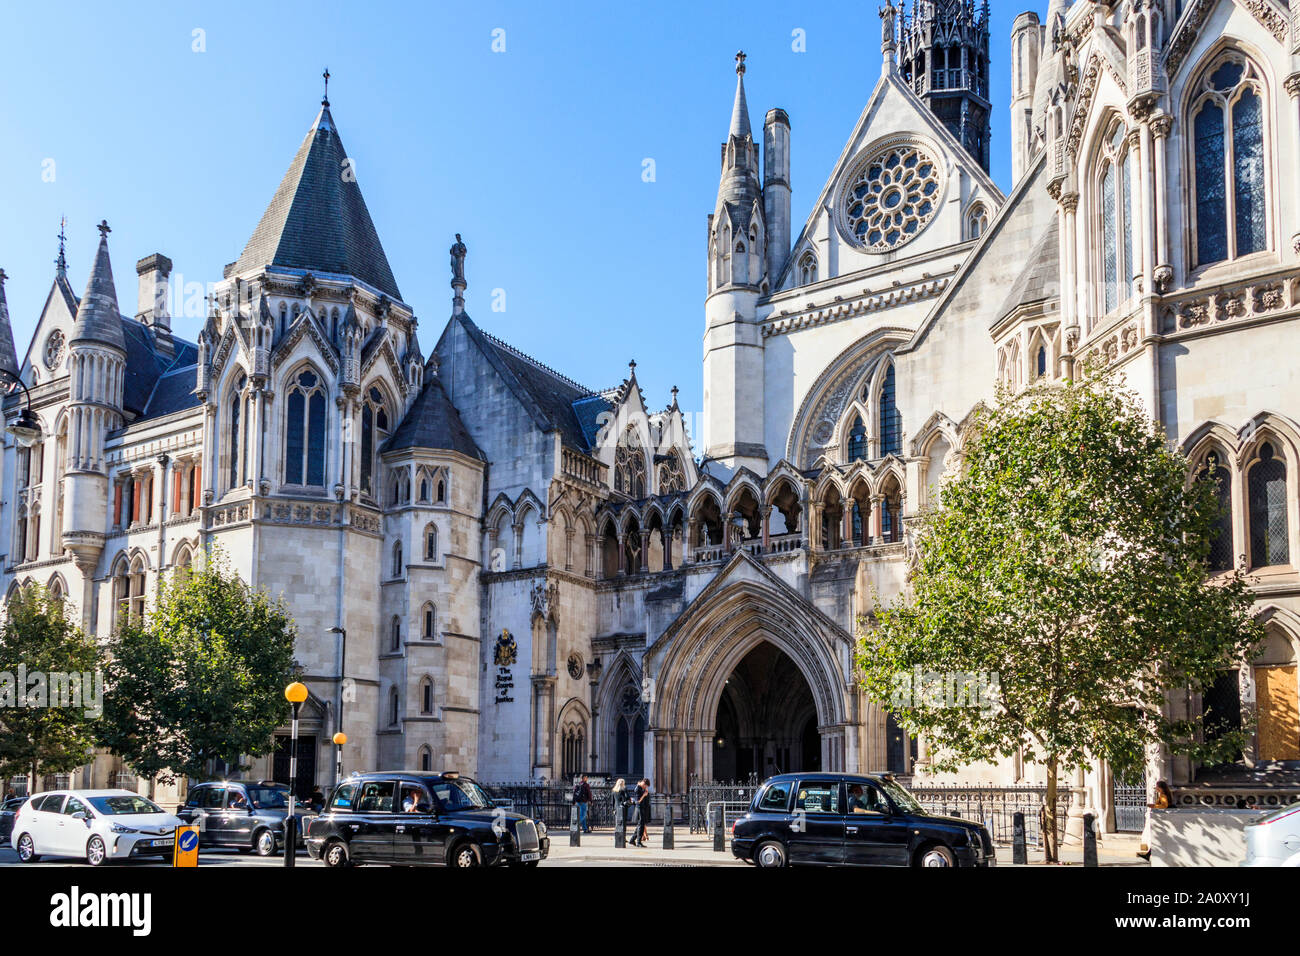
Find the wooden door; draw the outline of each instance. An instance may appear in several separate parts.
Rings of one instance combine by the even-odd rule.
[[[1259,756],[1261,760],[1300,760],[1300,703],[1297,698],[1297,665],[1256,666]]]

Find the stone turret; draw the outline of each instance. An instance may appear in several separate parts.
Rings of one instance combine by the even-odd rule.
[[[17,378],[19,374],[19,368],[4,288],[7,277],[2,269],[0,269],[0,371]]]
[[[108,501],[108,481],[104,454],[106,435],[123,424],[126,346],[107,244],[110,229],[105,221],[98,226],[101,237],[87,286],[81,299],[69,344],[70,396],[68,467],[65,483],[65,508],[62,545],[72,552],[82,572],[91,572],[103,547]]]
[[[736,54],[737,84],[727,139],[721,150],[722,166],[715,210],[709,218],[708,271],[704,357],[705,409],[708,455],[726,468],[749,467],[761,474],[766,472],[767,459],[763,439],[763,341],[756,320],[756,305],[769,283],[768,262],[764,250],[769,238],[759,177],[758,152],[752,136],[744,87],[745,54]],[[771,198],[776,207],[783,203],[786,209],[784,251],[788,255],[788,185],[783,188],[774,180]],[[780,146],[780,131],[773,129],[774,147]],[[773,174],[783,167],[774,157]]]
[[[789,117],[783,109],[775,108],[768,111],[764,125],[763,185],[762,193],[766,227],[766,269],[769,283],[774,284],[780,276],[790,252],[791,226],[790,147],[791,138]]]
[[[1011,127],[1012,174],[1013,183],[1019,181],[1037,149],[1033,127],[1033,102],[1042,45],[1042,26],[1036,12],[1030,11],[1019,15],[1014,22],[1011,35],[1012,78]]]

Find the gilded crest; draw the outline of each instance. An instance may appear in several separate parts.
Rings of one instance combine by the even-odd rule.
[[[496,642],[494,653],[494,664],[498,666],[510,666],[516,664],[518,651],[516,641],[507,629],[503,629]]]

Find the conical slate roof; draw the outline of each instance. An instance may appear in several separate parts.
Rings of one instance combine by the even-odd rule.
[[[126,346],[107,244],[108,227],[102,223],[100,241],[88,282],[78,308],[70,343],[95,342],[113,346],[125,352]]]
[[[7,373],[15,378],[19,376],[19,369],[12,329],[4,290],[5,274],[0,269],[0,371]]]
[[[474,441],[436,375],[431,375],[406,416],[383,448],[384,452],[402,449],[421,448],[457,451],[468,456],[486,460]]]
[[[743,71],[737,71],[737,84],[730,127],[729,136],[740,138],[752,135],[743,79]]]
[[[271,265],[352,276],[401,302],[401,296],[330,112],[325,102],[247,245],[234,266],[235,273]]]

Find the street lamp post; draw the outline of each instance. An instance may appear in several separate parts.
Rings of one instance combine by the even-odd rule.
[[[298,725],[300,705],[308,698],[308,689],[303,683],[295,681],[285,688],[285,696],[292,706],[290,769],[290,784],[288,800],[288,810],[285,822],[285,837],[284,866],[289,867],[295,866],[297,836],[296,829],[295,804],[297,777]]]
[[[24,404],[15,421],[6,423],[6,430],[20,447],[30,447],[42,436],[42,429],[31,408],[30,394],[26,385],[19,376],[5,369],[0,369],[0,380],[7,380],[18,386],[24,394]]]
[[[332,740],[336,747],[336,755],[334,785],[336,789],[341,778],[342,770],[341,747],[347,743],[347,735],[341,731],[334,734]]]
[[[343,719],[346,701],[345,678],[346,644],[347,632],[345,627],[337,626],[330,628],[328,632],[340,635],[340,647],[338,663],[338,695],[336,729],[334,741],[339,747],[346,742]],[[341,749],[337,755],[336,767],[334,784],[337,785],[341,776]],[[340,743],[339,737],[344,738]]]

